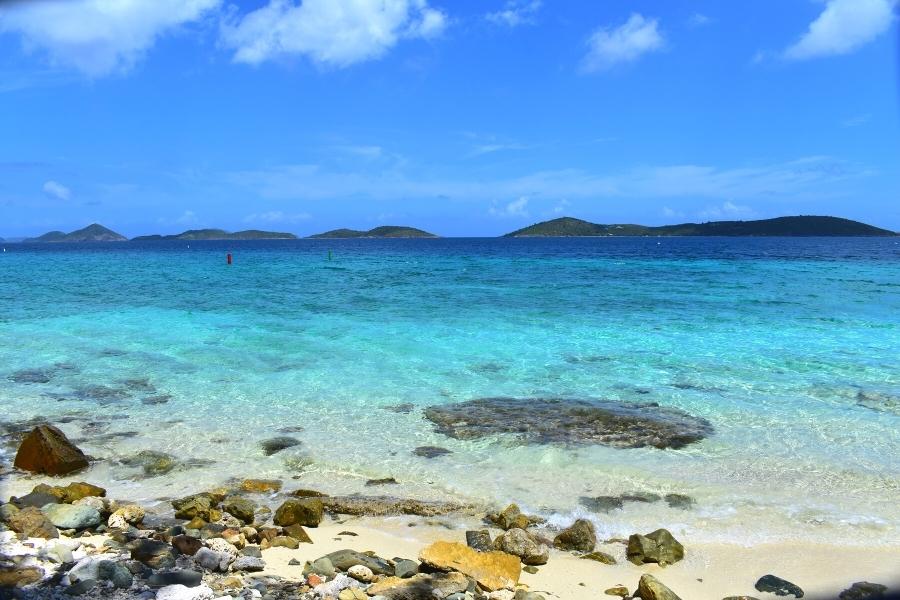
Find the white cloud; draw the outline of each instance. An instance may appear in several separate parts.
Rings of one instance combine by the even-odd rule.
[[[194,211],[190,210],[186,210],[177,218],[174,221],[175,224],[188,226],[192,225],[196,225],[199,221]]]
[[[664,206],[661,212],[664,217],[669,218],[684,218],[684,213],[667,206]]]
[[[541,0],[533,0],[529,1],[517,0],[508,0],[502,9],[498,11],[486,14],[484,18],[493,23],[513,27],[535,23],[535,16],[542,4]]]
[[[429,6],[425,0],[304,0],[298,5],[292,0],[270,0],[268,4],[245,15],[236,22],[223,26],[222,38],[225,45],[235,50],[234,61],[255,64],[279,57],[294,55],[305,56],[320,66],[343,67],[380,57],[402,39],[436,37],[446,28],[447,18],[444,13]]]
[[[664,40],[658,28],[658,21],[654,19],[647,19],[637,13],[633,13],[623,25],[614,28],[600,27],[591,36],[588,41],[589,50],[582,62],[582,69],[586,72],[593,72],[610,68],[616,65],[635,61],[644,54],[659,50],[664,46]]]
[[[303,213],[287,214],[281,211],[266,211],[268,212],[250,214],[243,219],[244,222],[249,224],[256,223],[265,223],[269,224],[276,223],[296,223],[310,219],[311,215],[307,213]]]
[[[824,10],[809,26],[808,31],[794,44],[785,51],[785,58],[799,60],[850,53],[869,42],[888,30],[894,20],[894,7],[897,0],[827,0]]]
[[[698,213],[698,217],[702,219],[742,219],[752,217],[757,213],[753,209],[748,206],[738,205],[730,201],[727,201],[722,204],[717,206],[710,206]]]
[[[158,37],[183,25],[198,20],[218,7],[221,0],[35,0],[15,2],[4,2],[0,8],[0,33],[20,33],[25,51],[43,51],[54,65],[74,68],[92,77],[128,70],[153,46]]]
[[[841,125],[846,128],[858,127],[867,123],[871,120],[871,114],[859,114],[846,119],[841,122]]]
[[[528,198],[523,196],[499,208],[493,205],[488,211],[490,215],[502,217],[524,217],[529,215],[526,209],[528,202]]]
[[[688,19],[688,25],[695,28],[702,27],[708,25],[712,23],[712,19],[706,15],[701,13],[693,13]]]
[[[509,151],[526,150],[531,147],[527,145],[511,143],[489,143],[477,145],[471,150],[470,157],[475,157],[498,152]]]
[[[71,190],[67,187],[53,180],[49,180],[43,184],[42,188],[45,194],[60,200],[69,200],[71,196]]]

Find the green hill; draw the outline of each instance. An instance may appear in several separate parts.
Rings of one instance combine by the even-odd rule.
[[[132,239],[132,241],[193,241],[238,240],[283,239],[297,239],[297,236],[291,233],[277,232],[270,232],[258,230],[247,230],[235,232],[229,232],[219,229],[201,229],[199,230],[189,230],[179,234],[171,235],[155,235],[139,236]]]
[[[656,227],[628,224],[618,224],[602,225],[568,217],[564,217],[540,223],[507,234],[503,237],[558,237],[599,236],[778,236],[801,237],[824,236],[828,237],[847,236],[895,236],[895,232],[847,219],[825,216],[790,216],[752,221],[724,221],[700,223],[688,223]]]
[[[31,243],[48,243],[71,242],[108,242],[127,241],[127,238],[99,224],[92,224],[84,228],[71,232],[67,234],[60,231],[52,231],[44,234],[36,238],[29,238],[24,241]]]
[[[323,239],[373,238],[436,238],[438,236],[416,228],[404,226],[380,226],[373,229],[366,231],[355,230],[343,228],[309,236],[310,238]]]

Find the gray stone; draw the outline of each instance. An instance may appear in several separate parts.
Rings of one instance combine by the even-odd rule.
[[[108,560],[103,560],[98,565],[98,579],[112,582],[115,587],[121,589],[127,589],[131,587],[133,582],[133,575],[127,568],[112,561]]]
[[[571,550],[587,553],[593,551],[597,541],[593,523],[585,519],[579,519],[571,526],[558,534],[554,539],[554,546],[563,550]]]
[[[469,547],[482,552],[489,552],[494,549],[489,530],[474,530],[466,531],[466,542]]]
[[[156,569],[169,568],[175,565],[175,555],[171,546],[163,542],[147,539],[139,539],[130,543],[126,546],[131,552],[131,558],[135,560],[139,561],[147,566]]]
[[[174,585],[181,585],[189,588],[199,586],[202,582],[202,573],[188,569],[164,571],[155,573],[148,578],[148,586],[159,588]]]
[[[362,565],[371,569],[374,574],[381,575],[392,575],[394,571],[393,567],[386,560],[351,550],[340,550],[326,555],[336,569],[343,571],[347,571],[351,567],[357,565]]]
[[[875,600],[884,597],[887,590],[886,586],[879,584],[867,582],[856,582],[851,585],[851,587],[841,592],[839,596],[839,600]]]
[[[209,549],[204,547],[199,549],[193,558],[196,563],[203,568],[212,571],[226,572],[235,558],[230,554]]]
[[[677,562],[684,558],[684,547],[672,535],[667,529],[659,529],[645,536],[637,534],[630,536],[627,548],[627,559],[634,564],[639,565],[646,563],[657,563],[663,566]]]
[[[260,444],[266,456],[270,456],[288,448],[300,445],[301,443],[299,439],[287,436],[280,436],[262,441]]]
[[[241,556],[236,559],[232,565],[232,569],[235,571],[257,572],[265,569],[265,562],[260,558],[249,556]]]
[[[307,563],[303,571],[303,575],[306,576],[312,573],[325,577],[333,577],[335,574],[335,568],[329,558],[325,557],[321,557],[309,563]]]
[[[394,563],[394,576],[405,579],[418,574],[419,568],[418,563],[412,560],[395,558],[393,561]]]
[[[550,548],[524,529],[512,528],[496,538],[494,542],[495,549],[517,556],[521,559],[523,564],[537,566],[546,564],[549,559]]]
[[[60,529],[67,529],[82,530],[91,527],[95,527],[101,523],[101,516],[98,510],[90,506],[61,504],[49,504],[44,506],[41,510],[54,525]]]

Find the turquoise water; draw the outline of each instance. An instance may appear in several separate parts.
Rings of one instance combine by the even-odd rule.
[[[60,426],[98,461],[82,479],[105,482],[118,495],[146,501],[220,484],[232,477],[276,477],[333,492],[364,492],[494,502],[517,501],[554,519],[587,514],[578,498],[640,491],[690,494],[697,502],[690,511],[639,502],[593,517],[609,536],[665,525],[698,538],[752,543],[786,537],[900,543],[900,247],[893,239],[622,239],[372,240],[94,245],[10,245],[0,256],[0,395],[5,421],[66,417]],[[580,398],[659,403],[711,421],[714,435],[679,450],[521,445],[508,436],[463,441],[437,434],[419,408],[491,396]],[[148,477],[124,459],[148,449],[171,453],[181,464],[165,476]],[[264,457],[258,442],[281,434],[296,437],[301,445]],[[411,453],[423,444],[447,448],[453,453],[429,460]],[[391,476],[402,483],[388,488],[365,488],[365,479]],[[2,484],[15,492],[35,484],[13,475]],[[41,382],[25,381],[20,371],[38,369]],[[404,402],[415,406],[408,414],[385,409]],[[144,404],[142,399],[169,396],[166,403]],[[236,257],[231,268],[224,263],[228,250]]]

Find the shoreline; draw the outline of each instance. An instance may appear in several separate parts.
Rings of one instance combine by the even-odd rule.
[[[615,558],[615,565],[586,560],[575,553],[551,548],[548,561],[533,573],[522,571],[517,589],[528,590],[548,600],[555,598],[581,600],[609,597],[603,591],[619,586],[634,591],[642,575],[651,574],[684,600],[720,600],[731,597],[772,598],[776,596],[755,591],[754,584],[762,575],[773,574],[801,586],[807,598],[833,598],[856,582],[878,582],[896,594],[900,586],[900,545],[873,543],[867,545],[819,543],[812,540],[749,545],[695,542],[690,534],[676,536],[684,546],[684,559],[664,567],[649,563],[638,566],[626,561],[626,540],[597,540],[595,550]],[[325,497],[326,514],[318,525],[303,528],[311,543],[300,543],[297,548],[265,547],[260,552],[266,568],[258,572],[237,574],[247,590],[258,580],[310,587],[302,566],[337,550],[368,552],[388,560],[400,557],[416,560],[425,546],[442,540],[466,545],[466,531],[489,529],[492,539],[505,533],[496,523],[488,524],[483,507],[471,507],[442,514],[438,503],[405,499],[417,514],[376,516],[329,512],[327,507],[351,499],[372,501],[374,506],[388,505],[390,496],[363,496]],[[274,507],[310,492],[284,489],[274,493],[256,493],[232,487],[228,492],[250,500],[257,508],[257,525],[271,521]],[[136,523],[141,536],[158,537],[173,524],[173,508],[161,501],[148,508],[144,524]],[[66,544],[116,545],[116,529],[83,537],[59,538]],[[535,538],[549,542],[561,527],[544,523],[526,527]],[[17,489],[39,480],[55,484],[82,479],[77,476],[60,478],[38,477],[17,478]],[[112,508],[131,504],[125,501],[102,500]],[[222,577],[207,572],[203,582],[220,581]],[[28,540],[39,554],[43,540]],[[152,596],[124,595],[122,590],[117,597],[148,599]],[[423,516],[431,505],[437,507],[435,514]],[[8,495],[7,479],[2,487],[4,501]],[[1,547],[9,549],[9,539],[3,538]],[[510,600],[500,595],[488,596],[492,599]]]

